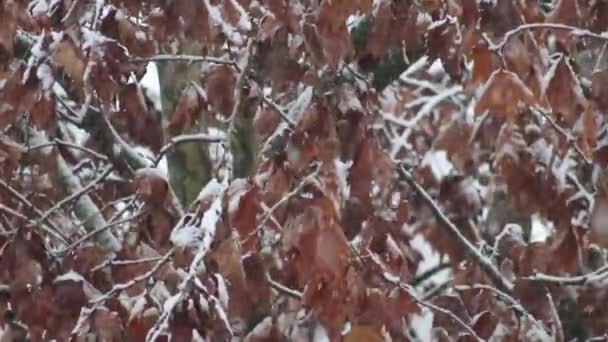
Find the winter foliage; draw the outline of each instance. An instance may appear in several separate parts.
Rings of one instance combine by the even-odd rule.
[[[608,262],[608,173],[608,5],[607,1],[565,0],[95,0],[3,0],[0,9],[0,342],[47,341],[598,341],[608,339]]]

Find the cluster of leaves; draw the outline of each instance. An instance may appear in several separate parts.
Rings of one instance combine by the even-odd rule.
[[[608,245],[608,183],[604,169],[608,163],[606,116],[608,112],[608,5],[607,1],[463,0],[256,0],[119,0],[4,0],[0,5],[0,309],[0,341],[87,340],[94,336],[103,341],[330,341],[507,340],[555,341],[598,339],[608,332],[605,249]],[[173,149],[183,143],[207,144],[213,174],[192,204],[176,195],[163,164]],[[164,118],[142,82],[147,63],[171,64],[179,86],[160,80]],[[175,94],[174,108],[167,107],[166,94]]]

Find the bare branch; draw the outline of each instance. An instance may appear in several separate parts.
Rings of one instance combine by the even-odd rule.
[[[269,273],[266,273],[266,279],[270,286],[274,289],[281,294],[300,300],[302,299],[302,295],[303,294],[298,291],[289,288],[277,282],[272,279]]]
[[[84,193],[91,187],[82,188],[79,180],[72,172],[69,166],[62,156],[58,154],[54,157],[56,162],[56,170],[59,184],[68,195],[69,200],[75,199],[74,212],[77,218],[83,220],[90,218],[84,224],[86,231],[93,231],[107,224],[99,209],[89,196]],[[120,242],[110,233],[105,231],[101,234],[97,235],[97,240],[102,248],[111,251],[116,251],[120,249]],[[45,135],[29,127],[23,121],[19,123],[21,128],[30,138],[35,145],[41,145],[49,142]],[[50,210],[41,217],[46,218],[54,210]],[[43,154],[47,157],[51,157],[51,155],[43,150]],[[97,182],[93,182],[90,186],[97,185]],[[106,171],[104,177],[108,175],[110,171]]]
[[[426,203],[431,209],[436,218],[449,230],[447,231],[456,238],[456,242],[463,247],[476,264],[486,273],[499,289],[507,293],[511,293],[514,287],[511,282],[501,275],[500,271],[496,268],[488,258],[482,255],[480,251],[464,236],[456,226],[442,211],[437,204],[431,197],[414,179],[410,172],[405,169],[403,165],[400,165],[400,174],[413,189],[417,194],[421,196]]]
[[[536,282],[538,282],[558,285],[561,286],[584,286],[595,285],[601,282],[608,277],[608,265],[586,274],[581,276],[569,277],[565,277],[549,275],[541,273],[537,273],[531,276],[525,277],[525,279]]]
[[[159,62],[173,62],[196,63],[201,63],[205,62],[209,63],[225,65],[229,65],[234,67],[238,69],[239,68],[235,61],[229,59],[225,59],[214,57],[204,56],[190,55],[186,55],[161,54],[150,57],[144,58],[135,58],[131,59],[131,62],[136,63]]]
[[[21,194],[15,189],[0,178],[0,187],[4,188],[10,194],[20,202],[26,206],[27,208],[35,213],[40,217],[44,215],[42,211],[36,207],[28,200]],[[67,237],[62,233],[61,229],[57,226],[48,217],[41,221],[48,225],[53,232],[52,234],[57,236],[62,242],[67,243]]]
[[[265,96],[262,97],[263,102],[269,105],[273,109],[278,112],[281,117],[288,125],[289,129],[293,130],[295,127],[295,125],[285,112],[273,101]]]
[[[498,51],[502,50],[509,40],[521,33],[528,30],[547,29],[571,31],[570,34],[576,37],[586,37],[606,41],[608,41],[608,35],[594,33],[588,30],[579,28],[577,27],[560,24],[550,23],[531,23],[521,25],[516,28],[509,31],[505,34],[500,42],[496,44],[490,44],[490,51]]]
[[[160,151],[153,164],[157,166],[160,161],[169,150],[180,144],[185,143],[193,142],[210,143],[218,143],[223,142],[227,139],[221,136],[214,136],[202,133],[196,134],[184,134],[177,136],[173,137],[169,142],[162,147]]]
[[[28,151],[31,151],[51,146],[62,146],[82,151],[103,161],[109,161],[109,158],[106,156],[86,147],[72,143],[58,139],[54,139],[53,141],[46,143],[34,146],[29,147]]]
[[[587,165],[591,165],[592,163],[587,157],[577,144],[575,138],[573,137],[560,126],[555,122],[551,116],[551,114],[546,112],[539,108],[534,108],[531,110],[546,119],[557,132],[565,138],[568,144],[583,160]]]
[[[95,188],[96,187],[103,182],[112,171],[112,167],[110,166],[105,169],[96,179],[92,181],[86,186],[72,193],[68,196],[62,200],[58,202],[52,207],[45,212],[43,214],[39,221],[44,221],[48,217],[55,211],[59,209],[63,206],[79,198]]]

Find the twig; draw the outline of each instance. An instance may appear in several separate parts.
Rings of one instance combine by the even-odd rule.
[[[166,62],[173,61],[178,62],[193,63],[197,63],[206,62],[215,64],[228,65],[232,66],[239,70],[239,68],[236,62],[232,60],[206,56],[188,55],[160,54],[151,57],[143,58],[132,58],[130,61],[134,63],[161,62]]]
[[[37,222],[18,212],[9,207],[5,206],[5,205],[0,203],[0,210],[8,214],[18,218],[27,222],[31,225],[36,225]],[[40,224],[41,229],[48,233],[52,235],[59,240],[66,244],[68,243],[66,239],[61,235],[53,230],[53,229],[49,227],[44,224]]]
[[[564,342],[565,340],[561,320],[553,299],[549,291],[548,293],[547,291],[546,295],[550,305],[551,311],[551,313],[555,322],[555,328],[554,326],[555,331],[554,336],[556,336],[556,340],[559,342]]]
[[[103,161],[109,161],[108,157],[93,150],[80,145],[57,139],[54,139],[53,141],[34,146],[29,147],[28,151],[32,151],[38,149],[53,146],[62,146],[71,148],[79,150],[89,154]]]
[[[171,138],[169,142],[162,147],[158,155],[154,161],[154,165],[156,166],[168,151],[178,145],[184,143],[192,142],[211,143],[217,143],[224,142],[225,138],[221,136],[213,136],[206,134],[201,133],[197,134],[184,134]]]
[[[463,328],[468,333],[474,338],[478,341],[482,342],[483,341],[472,328],[458,317],[458,316],[448,309],[442,308],[427,301],[421,299],[417,297],[414,290],[408,285],[398,281],[397,285],[402,289],[408,293],[413,300],[422,306],[426,307],[436,312],[442,313],[447,316]]]
[[[89,304],[97,304],[102,303],[113,296],[119,292],[127,289],[133,286],[138,283],[146,280],[153,276],[156,271],[166,262],[167,262],[174,252],[174,249],[172,248],[147,272],[131,279],[128,282],[114,285],[111,290],[110,290],[101,296],[90,301]]]
[[[253,231],[241,241],[241,245],[245,243],[254,236],[262,230],[267,221],[273,216],[273,212],[280,206],[285,203],[300,192],[303,187],[307,185],[312,181],[313,181],[318,174],[320,170],[320,163],[315,170],[310,174],[304,177],[295,189],[286,194],[271,207],[262,218],[260,222],[254,231]]]
[[[137,264],[144,263],[154,262],[162,259],[162,257],[150,257],[148,258],[144,258],[133,260],[116,260],[111,258],[92,268],[91,268],[90,272],[95,272],[106,267],[111,266],[125,266]]]
[[[295,124],[293,122],[283,110],[273,101],[265,96],[262,96],[262,101],[272,107],[275,111],[277,111],[283,120],[288,124],[288,128],[292,130],[295,128]]]
[[[595,271],[588,273],[584,275],[572,277],[565,277],[550,275],[539,273],[523,278],[531,281],[545,283],[554,284],[562,286],[583,286],[592,285],[602,281],[608,276],[608,265],[600,268]]]
[[[498,51],[502,50],[508,41],[515,36],[527,30],[542,29],[550,29],[571,31],[571,35],[579,37],[587,37],[601,40],[608,41],[608,35],[594,33],[588,30],[579,28],[577,27],[560,24],[550,23],[532,23],[530,24],[525,24],[521,25],[516,28],[509,31],[505,34],[500,42],[496,44],[489,42],[489,49],[492,51]]]
[[[4,188],[10,194],[29,209],[36,213],[40,217],[44,216],[43,215],[42,211],[36,207],[28,200],[21,194],[15,189],[13,188],[1,179],[0,180],[0,187]],[[54,233],[60,237],[60,240],[67,243],[67,238],[57,226],[47,217],[46,219],[42,220],[45,223],[52,229]]]
[[[152,277],[165,262],[167,262],[174,252],[174,249],[171,249],[147,272],[131,279],[128,282],[114,285],[108,292],[88,302],[93,306],[91,307],[84,307],[82,308],[77,322],[70,335],[74,337],[78,335],[78,333],[89,317],[93,312],[102,306],[104,302],[116,294],[135,285],[140,282],[145,281]]]
[[[401,175],[419,196],[420,195],[432,211],[434,215],[448,230],[456,239],[456,242],[462,246],[465,250],[478,265],[483,272],[486,273],[499,289],[507,293],[511,293],[514,286],[511,282],[501,275],[499,270],[494,266],[490,260],[481,254],[479,250],[464,236],[456,226],[442,211],[437,204],[431,197],[414,179],[410,172],[405,169],[403,165],[399,165],[399,169]]]
[[[560,126],[554,121],[550,114],[546,112],[539,108],[533,108],[532,111],[540,115],[547,120],[556,131],[565,138],[568,144],[583,160],[587,165],[591,165],[592,163],[585,155],[584,153],[577,144],[575,138],[574,138]]]
[[[427,280],[434,275],[442,271],[451,267],[451,263],[447,262],[443,262],[438,264],[422,273],[414,278],[411,283],[412,286],[416,286]]]
[[[101,175],[91,182],[77,191],[73,192],[62,200],[58,202],[52,207],[43,213],[42,217],[37,220],[44,221],[48,217],[55,211],[59,209],[63,206],[79,198],[95,188],[101,183],[102,183],[107,176],[111,173],[113,168],[110,166],[103,171]]]
[[[89,232],[68,246],[61,250],[54,252],[55,255],[60,256],[66,255],[69,252],[76,248],[81,244],[99,234],[104,232],[117,225],[131,221],[144,215],[147,211],[142,211],[127,218],[120,220],[112,221],[97,229]],[[124,208],[114,215],[114,217],[118,217],[128,210],[129,206],[125,206]]]
[[[277,282],[272,279],[269,273],[266,273],[266,279],[270,286],[278,292],[284,295],[297,299],[301,300],[302,299],[302,295],[303,294],[298,291],[289,288]]]
[[[487,290],[493,292],[497,295],[499,299],[511,305],[514,309],[518,311],[524,315],[532,322],[540,328],[544,330],[544,326],[528,311],[514,298],[510,295],[491,286],[484,284],[477,284],[473,285],[458,285],[453,288],[459,291],[464,291],[472,289],[478,289]]]

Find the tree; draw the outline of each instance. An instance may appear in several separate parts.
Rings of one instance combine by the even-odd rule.
[[[607,1],[345,0],[206,0],[158,1],[6,0],[0,4],[0,307],[0,340],[205,341],[396,341],[473,340],[544,341],[603,340],[608,332],[607,290],[608,204],[606,133],[608,74],[608,5]],[[160,94],[150,91],[144,77],[157,68]]]

